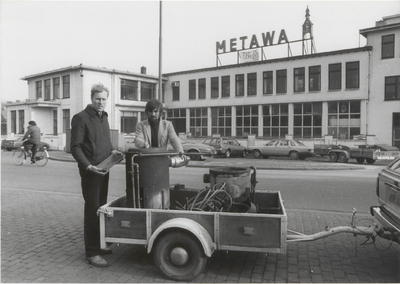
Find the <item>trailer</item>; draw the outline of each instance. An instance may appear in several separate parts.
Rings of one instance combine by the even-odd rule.
[[[329,161],[334,162],[347,163],[349,159],[354,159],[360,164],[364,163],[365,161],[369,164],[373,164],[377,160],[393,160],[400,156],[400,153],[398,148],[387,145],[359,145],[356,147],[350,147],[343,145],[321,144],[314,144],[314,155],[318,156],[327,157]]]
[[[147,246],[147,252],[153,254],[155,265],[166,278],[178,281],[190,281],[200,274],[206,266],[207,258],[211,257],[216,250],[277,253],[286,253],[288,244],[303,241],[310,241],[340,233],[371,236],[379,234],[383,229],[375,223],[368,227],[343,226],[330,229],[311,235],[306,235],[287,229],[287,215],[280,191],[256,190],[256,167],[243,168],[229,167],[214,168],[204,175],[203,180],[208,185],[203,189],[186,188],[183,184],[169,185],[169,167],[177,167],[187,164],[187,160],[178,157],[172,160],[177,153],[165,152],[153,152],[135,149],[133,153],[127,153],[126,158],[127,190],[126,195],[110,202],[99,208],[98,213],[100,218],[101,248],[105,248],[114,243],[142,245]]]

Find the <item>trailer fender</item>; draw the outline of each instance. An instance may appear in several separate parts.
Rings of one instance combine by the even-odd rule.
[[[195,221],[185,218],[175,218],[167,221],[157,228],[151,236],[148,243],[147,252],[150,253],[155,241],[160,234],[164,231],[168,229],[174,228],[178,228],[186,231],[190,233],[198,239],[202,246],[204,250],[206,256],[211,257],[211,256],[215,250],[215,245],[210,235],[206,229],[201,225]]]

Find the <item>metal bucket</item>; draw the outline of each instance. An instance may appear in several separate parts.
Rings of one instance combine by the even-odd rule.
[[[216,184],[221,184],[226,183],[225,189],[232,198],[233,202],[242,202],[249,199],[250,195],[251,185],[251,176],[250,169],[235,167],[222,167],[210,169],[210,185],[212,189]]]
[[[127,152],[127,159],[126,172],[127,180],[131,180],[129,185],[127,181],[127,206],[153,209],[168,209],[170,205],[169,180],[169,172],[170,160],[168,155],[168,151],[162,149],[152,148],[149,149],[133,148]]]

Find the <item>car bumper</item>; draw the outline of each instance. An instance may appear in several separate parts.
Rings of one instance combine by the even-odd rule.
[[[394,231],[395,232],[400,233],[400,219],[393,215],[389,212],[384,209],[384,208],[375,206],[377,207],[371,207],[371,215],[376,218],[376,219],[382,226],[390,231]]]

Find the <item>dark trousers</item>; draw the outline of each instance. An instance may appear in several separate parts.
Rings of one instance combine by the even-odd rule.
[[[97,210],[103,205],[107,203],[108,188],[109,180],[109,173],[103,176],[80,169],[81,183],[83,197],[85,202],[84,209],[84,236],[86,257],[91,257],[100,254],[100,229],[99,218],[97,215]]]
[[[31,141],[27,140],[25,141],[24,141],[22,145],[23,145],[26,152],[28,151],[28,146],[32,145],[31,151],[32,151],[31,161],[35,161],[35,157],[37,145],[32,143]]]

